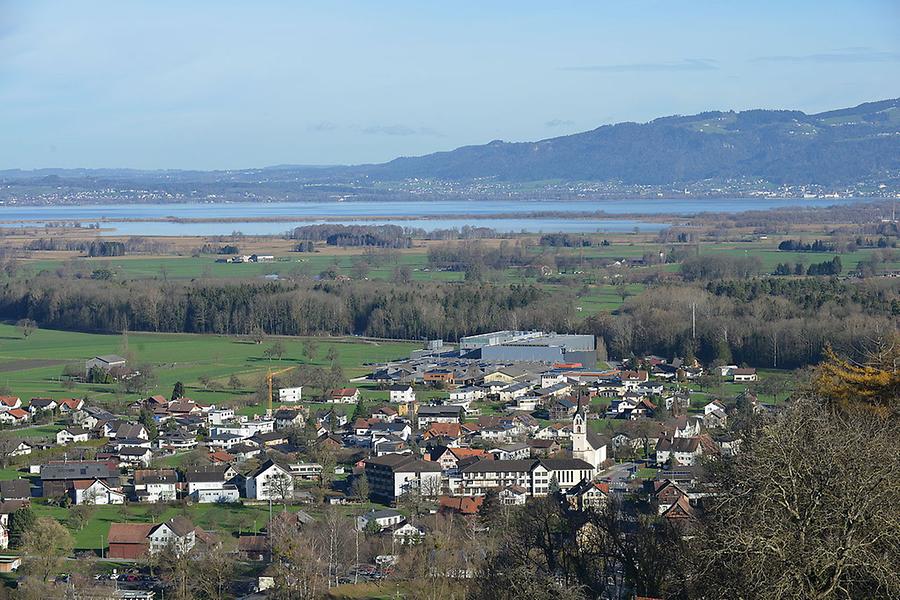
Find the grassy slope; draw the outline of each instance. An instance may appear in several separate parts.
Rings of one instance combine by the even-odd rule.
[[[148,334],[128,333],[126,349],[122,335],[89,334],[39,329],[25,340],[13,326],[0,325],[0,363],[11,363],[0,375],[0,384],[25,400],[38,396],[62,397],[85,396],[96,398],[115,398],[114,386],[79,384],[72,390],[66,389],[58,378],[63,370],[63,364],[18,370],[13,368],[15,361],[33,358],[47,358],[79,362],[96,355],[115,353],[133,353],[135,364],[150,363],[154,365],[158,379],[157,392],[168,394],[176,381],[182,381],[188,389],[188,396],[203,402],[221,402],[243,391],[213,391],[204,389],[199,382],[199,377],[208,376],[224,384],[232,374],[238,374],[247,388],[255,387],[268,368],[278,369],[305,362],[301,351],[307,338],[279,337],[286,349],[285,359],[270,361],[262,355],[272,338],[259,345],[229,336],[180,334]],[[352,338],[316,339],[318,349],[314,364],[326,366],[325,354],[334,346],[346,376],[354,377],[368,372],[364,364],[408,356],[418,344],[387,342],[372,343]]]

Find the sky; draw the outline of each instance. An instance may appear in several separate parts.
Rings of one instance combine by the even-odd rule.
[[[351,164],[383,161],[495,140],[520,141],[543,139],[622,121],[646,121],[659,116],[728,109],[785,108],[814,112],[900,96],[900,4],[899,0],[683,1],[606,0],[555,2],[469,0],[437,1],[168,0],[0,0],[0,168],[105,167],[200,169],[238,169],[283,164]]]

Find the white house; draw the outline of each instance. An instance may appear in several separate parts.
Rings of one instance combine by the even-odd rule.
[[[332,403],[347,404],[357,404],[360,398],[359,391],[357,388],[339,388],[339,389],[330,390],[327,401]]]
[[[295,387],[279,388],[279,402],[300,402],[302,395],[302,386],[297,386]]]
[[[441,406],[420,406],[417,412],[417,424],[418,428],[423,429],[427,428],[431,423],[460,423],[462,419],[463,413],[462,407],[454,405],[443,405]]]
[[[7,411],[13,409],[19,409],[22,405],[20,397],[10,396],[0,396],[0,411]]]
[[[19,424],[27,422],[31,416],[29,412],[21,408],[14,408],[3,410],[1,405],[0,408],[0,423],[9,424]]]
[[[396,510],[390,509],[383,509],[381,510],[373,510],[357,517],[357,530],[362,531],[372,527],[377,527],[379,531],[403,523],[405,520],[404,516]]]
[[[173,548],[176,554],[180,555],[190,550],[196,544],[195,527],[187,518],[178,516],[153,528],[148,536],[149,546],[149,553],[155,554],[169,547]]]
[[[246,494],[248,498],[258,500],[282,500],[293,496],[294,481],[289,469],[281,466],[272,460],[267,460],[254,472],[246,478]]]
[[[149,467],[153,457],[153,453],[150,448],[139,446],[126,446],[119,449],[119,457],[120,463],[125,465]]]
[[[74,493],[74,501],[75,505],[82,504],[97,505],[122,504],[126,501],[124,492],[118,489],[110,487],[107,483],[100,479],[96,479],[92,481],[86,480],[76,480],[73,485]]]
[[[406,385],[394,385],[389,388],[389,398],[391,403],[402,403],[415,402],[416,397],[412,386]]]
[[[421,542],[425,536],[425,529],[407,522],[394,529],[392,536],[395,543],[402,545],[413,545]]]
[[[229,465],[223,465],[189,470],[185,472],[186,491],[188,495],[196,499],[197,493],[201,491],[220,491],[224,488],[226,484],[237,476],[237,472]]]
[[[754,382],[758,380],[757,370],[753,368],[739,368],[731,371],[731,375],[735,383]]]
[[[195,503],[214,503],[218,504],[225,503],[235,503],[240,501],[240,493],[238,487],[232,484],[223,484],[219,489],[203,489],[195,491],[191,497]]]
[[[220,407],[209,411],[207,414],[207,420],[210,425],[223,425],[235,419],[235,412],[233,408],[224,407]]]
[[[149,470],[138,470],[134,472],[134,491],[139,501],[151,503],[170,502],[176,500],[177,473],[171,469]]]
[[[725,411],[725,406],[718,400],[713,400],[704,406],[704,415],[707,415],[711,413],[716,410]]]
[[[687,466],[691,466],[695,465],[703,453],[703,448],[698,437],[682,438],[676,437],[674,438],[660,438],[657,443],[656,448],[656,461],[658,465],[664,465],[671,457],[680,465]]]
[[[86,442],[89,438],[89,431],[80,427],[67,427],[56,433],[56,445],[66,445],[72,443]]]
[[[59,407],[55,400],[48,398],[32,398],[28,408],[29,412],[36,414],[39,412],[48,411],[52,411]]]
[[[289,470],[293,476],[299,479],[308,481],[317,479],[321,473],[323,468],[321,464],[313,462],[307,463],[295,463],[289,465]]]

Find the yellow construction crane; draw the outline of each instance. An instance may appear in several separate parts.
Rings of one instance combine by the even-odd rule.
[[[266,413],[267,418],[271,418],[273,415],[273,378],[278,375],[282,374],[293,369],[299,365],[293,365],[273,372],[270,367],[268,371],[266,379],[267,380],[268,396],[268,405]]]

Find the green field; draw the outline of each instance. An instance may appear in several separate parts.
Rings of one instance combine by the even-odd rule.
[[[286,350],[283,360],[270,360],[264,357],[264,351],[277,338],[268,338],[260,345],[238,337],[210,335],[130,333],[126,336],[68,332],[40,329],[24,339],[19,330],[11,325],[0,325],[0,386],[26,401],[32,397],[87,397],[93,399],[132,401],[137,396],[119,395],[113,385],[77,384],[68,389],[60,377],[66,363],[80,363],[93,356],[113,353],[132,358],[132,364],[153,364],[158,381],[154,391],[168,396],[177,380],[184,383],[191,398],[206,403],[222,403],[255,390],[262,382],[265,372],[305,363],[328,367],[326,355],[331,347],[337,354],[337,360],[349,379],[369,372],[367,364],[406,357],[418,344],[402,342],[376,342],[353,338],[314,338],[318,348],[312,362],[303,357],[303,345],[309,338],[279,337]],[[233,373],[241,378],[243,390],[208,390],[200,382],[201,377],[208,377],[224,386]]]
[[[225,536],[236,536],[241,533],[257,532],[266,526],[269,516],[269,505],[213,504],[192,504],[185,507],[166,506],[158,520],[161,522],[180,515],[186,516],[197,526],[209,531],[213,531]],[[72,530],[76,550],[98,550],[106,545],[110,524],[117,522],[151,522],[150,505],[132,505],[124,506],[103,505],[94,507],[89,519],[83,528]],[[33,503],[33,510],[37,516],[51,516],[66,525],[70,514],[70,509],[38,503]],[[283,508],[275,504],[272,510],[278,512]],[[293,511],[301,507],[288,507]]]

